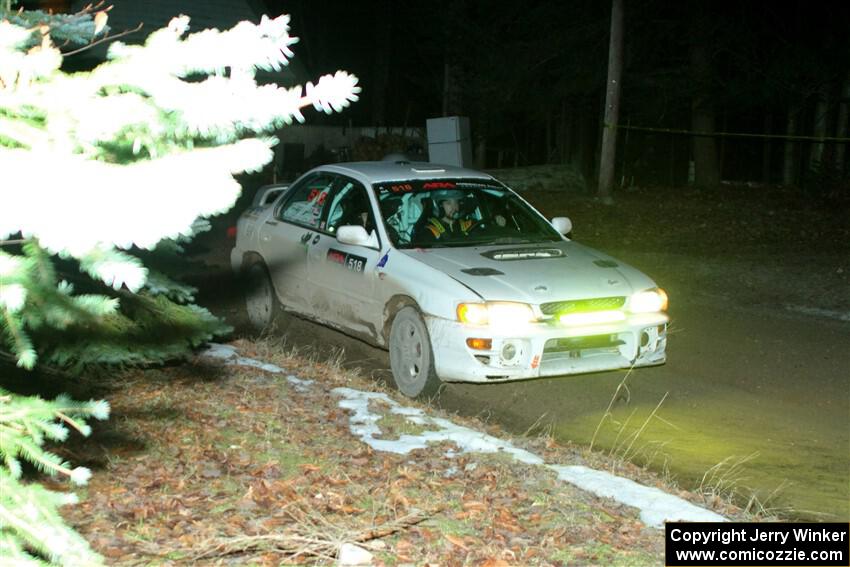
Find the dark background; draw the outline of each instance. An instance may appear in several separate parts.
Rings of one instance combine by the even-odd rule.
[[[309,79],[342,68],[359,76],[363,89],[361,100],[340,115],[310,118],[311,123],[422,127],[427,118],[454,114],[470,116],[477,165],[488,167],[552,163],[574,163],[589,179],[595,176],[604,105],[611,4],[605,1],[488,2],[471,0],[443,0],[413,3],[318,0],[266,1],[269,14],[290,13],[293,34],[301,38],[295,52]],[[673,2],[647,1],[625,3],[624,57],[620,124],[638,127],[691,130],[695,100],[710,112],[717,132],[842,137],[842,100],[846,111],[850,50],[850,4],[843,2]],[[794,141],[788,155],[783,139],[717,137],[720,178],[732,181],[804,185],[835,194],[848,171],[838,144],[827,142],[813,159],[811,141]],[[691,136],[620,129],[618,158],[622,184],[675,185],[687,183],[693,143]],[[707,65],[695,64],[696,48],[707,53]]]

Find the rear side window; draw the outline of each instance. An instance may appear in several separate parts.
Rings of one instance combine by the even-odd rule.
[[[331,191],[335,177],[327,174],[320,174],[311,177],[292,189],[278,212],[278,219],[311,228],[319,229],[323,213],[328,203],[328,196]]]

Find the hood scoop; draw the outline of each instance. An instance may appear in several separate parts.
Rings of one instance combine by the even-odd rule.
[[[517,248],[515,249],[504,249],[494,250],[482,253],[482,256],[498,261],[509,261],[533,259],[544,259],[565,257],[565,253],[561,250],[556,248]]]
[[[615,268],[619,266],[619,264],[613,261],[609,260],[600,259],[593,262],[597,266],[605,268]]]
[[[474,276],[491,276],[504,275],[504,273],[498,270],[492,268],[482,267],[477,268],[472,268],[462,269],[461,272]]]

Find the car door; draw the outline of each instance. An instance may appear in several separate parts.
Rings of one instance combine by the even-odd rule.
[[[365,186],[358,181],[339,175],[328,204],[324,227],[324,235],[310,245],[308,271],[312,285],[311,290],[314,307],[318,310],[317,316],[331,324],[361,334],[372,336],[379,332],[383,308],[377,303],[376,292],[377,274],[375,270],[380,257],[378,233],[376,229],[374,208]],[[373,237],[371,246],[356,246],[340,243],[336,237],[336,233],[341,225],[362,225]]]
[[[280,301],[285,307],[307,315],[315,315],[311,299],[308,265],[308,248],[320,234],[319,229],[334,179],[332,175],[320,172],[307,177],[291,188],[282,202],[260,228],[260,251],[267,265]]]

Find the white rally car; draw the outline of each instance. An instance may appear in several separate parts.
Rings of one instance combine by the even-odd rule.
[[[649,277],[628,265],[567,238],[572,224],[562,216],[549,221],[518,195],[486,173],[456,167],[399,161],[348,163],[320,166],[299,177],[291,186],[272,186],[260,190],[252,206],[240,216],[231,261],[234,271],[246,277],[246,307],[251,324],[261,330],[289,312],[313,319],[389,350],[393,379],[402,392],[410,397],[434,395],[442,381],[492,382],[591,372],[665,363],[667,296]]]

